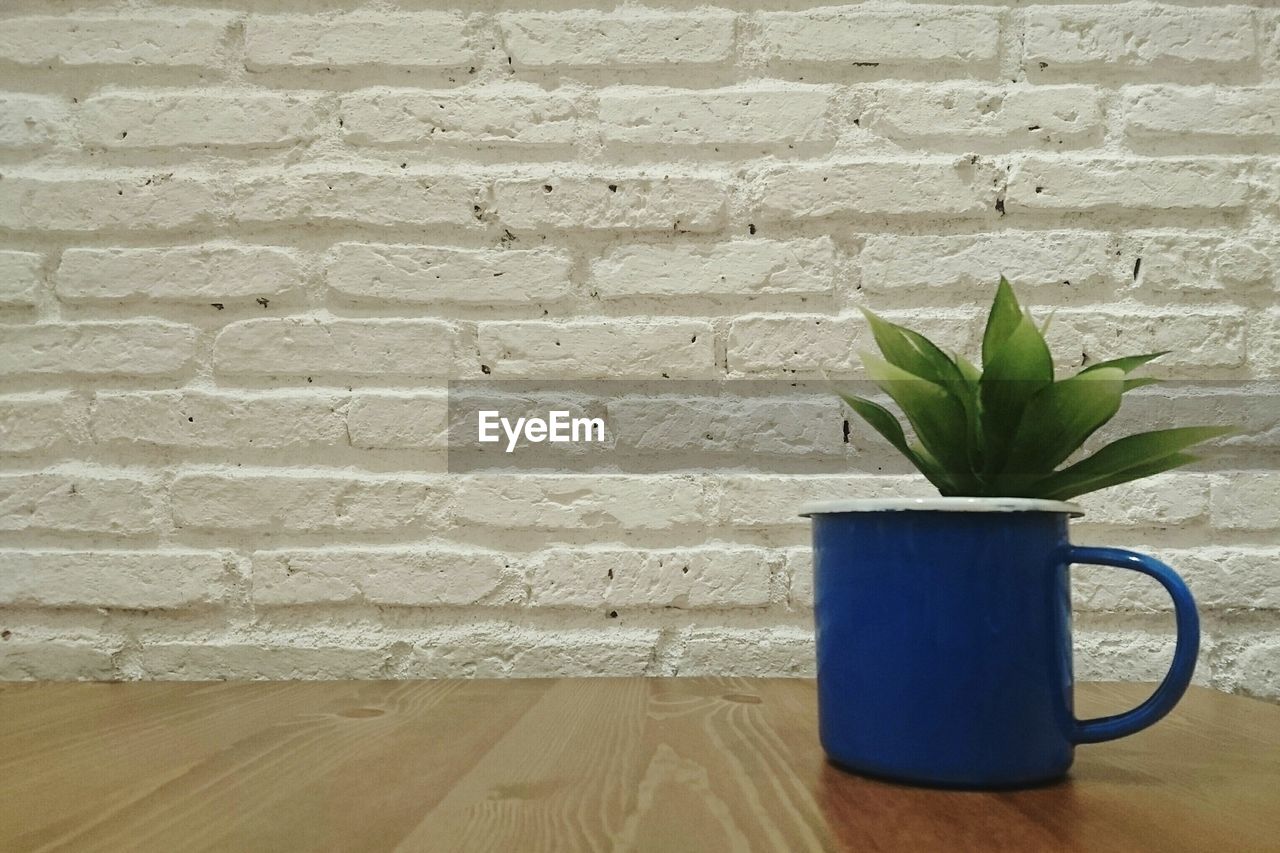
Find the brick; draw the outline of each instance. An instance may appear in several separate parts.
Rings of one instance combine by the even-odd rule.
[[[809,629],[780,626],[766,629],[722,629],[693,631],[685,640],[678,662],[678,675],[688,676],[815,677],[815,653],[813,632]]]
[[[1267,283],[1274,273],[1273,248],[1227,233],[1222,234],[1139,232],[1129,232],[1120,243],[1125,259],[1140,259],[1140,264],[1129,263],[1139,271],[1134,286],[1140,290],[1154,293],[1211,292],[1237,290]]]
[[[67,301],[98,300],[137,300],[205,303],[251,297],[279,297],[299,288],[303,282],[303,273],[299,258],[294,252],[270,247],[206,244],[171,248],[115,249],[69,249],[64,252],[54,278],[54,289],[60,299]]]
[[[443,321],[421,320],[262,318],[231,323],[220,332],[214,342],[214,364],[216,373],[224,374],[270,376],[323,375],[380,376],[446,376],[453,367],[455,329]]]
[[[817,458],[844,458],[846,448],[842,433],[841,403],[833,395],[784,397],[780,393],[765,398],[733,395],[667,396],[624,395],[608,401],[606,420],[616,453],[631,453],[670,464],[669,453],[695,453],[703,462],[713,462],[705,454],[730,454],[734,461],[761,455]]]
[[[1030,6],[1025,16],[1024,59],[1032,69],[1043,63],[1051,68],[1115,70],[1147,68],[1178,69],[1188,67],[1211,68],[1242,64],[1254,59],[1256,52],[1252,15],[1247,7],[1208,8],[1136,3],[1087,6]]]
[[[52,607],[83,607],[140,610],[189,608],[216,605],[227,592],[226,575],[235,563],[228,556],[214,552],[180,551],[8,551],[0,554],[0,603],[13,606]]]
[[[603,320],[550,323],[539,321],[483,322],[478,327],[478,343],[481,362],[490,368],[495,379],[526,378],[692,378],[709,376],[715,372],[714,338],[711,325],[700,321],[668,320]]]
[[[1125,89],[1123,100],[1126,133],[1135,138],[1173,139],[1183,142],[1189,139],[1237,140],[1245,143],[1280,139],[1280,87],[1240,88],[1220,86],[1179,87],[1175,86],[1146,86]]]
[[[789,314],[785,315],[747,315],[733,320],[728,331],[727,363],[730,374],[768,376],[778,378],[798,376],[844,376],[861,374],[859,352],[875,345],[864,320],[847,316]],[[973,342],[979,330],[973,317],[955,313],[926,313],[915,311],[900,316],[892,312],[881,312],[891,321],[905,324],[925,335],[942,348],[973,355]]]
[[[130,66],[197,67],[221,64],[225,39],[234,16],[221,13],[187,13],[173,16],[97,15],[68,15],[53,17],[23,17],[7,19],[0,37],[0,60],[28,66]]]
[[[497,218],[506,227],[517,230],[567,229],[714,232],[725,225],[729,186],[718,179],[687,176],[642,177],[638,176],[588,176],[563,174],[539,179],[499,179],[494,183],[493,192]]]
[[[1075,159],[1028,157],[1017,163],[1010,174],[1005,203],[1007,213],[1049,210],[1083,212],[1117,210],[1230,210],[1243,208],[1248,201],[1249,187],[1241,166],[1236,162],[1208,158],[1188,159],[1161,159],[1119,158],[1079,160]]]
[[[724,475],[717,478],[719,489],[719,503],[717,517],[720,523],[732,528],[804,528],[809,522],[798,515],[802,505],[817,501],[858,498],[937,497],[936,491],[922,476],[828,475],[792,476],[763,474],[759,475]]]
[[[989,8],[958,7],[934,8],[918,5],[893,5],[882,7],[848,6],[792,12],[775,12],[758,14],[757,50],[768,60],[802,64],[835,63],[846,67],[858,65],[983,64],[996,61],[1000,32],[1000,11]]]
[[[103,230],[165,230],[211,226],[219,221],[224,208],[215,182],[203,176],[131,171],[107,174],[96,172],[63,172],[48,170],[40,175],[7,175],[0,182],[0,227],[20,231],[44,231],[93,232]]]
[[[446,450],[448,446],[448,399],[443,394],[390,394],[360,393],[352,398],[347,414],[347,427],[351,443],[354,447],[373,449],[405,449]]]
[[[813,555],[811,548],[792,548],[786,550],[784,560],[786,574],[789,581],[788,592],[788,601],[791,607],[798,609],[813,608],[814,602]]]
[[[270,225],[316,223],[339,225],[406,226],[478,226],[486,183],[475,174],[451,174],[413,169],[396,169],[383,172],[305,168],[297,171],[275,169],[240,180],[233,185],[234,198],[228,205],[232,220],[241,224],[263,224]]]
[[[504,44],[513,65],[530,68],[605,66],[612,68],[657,67],[675,65],[728,63],[733,57],[735,17],[721,13],[689,13],[645,11],[605,12],[576,10],[568,13],[512,13],[499,15],[499,24]]]
[[[1108,308],[1057,311],[1045,337],[1052,351],[1059,354],[1061,366],[1075,368],[1083,366],[1082,354],[1091,363],[1140,352],[1171,351],[1147,368],[1148,375],[1168,377],[1179,376],[1200,378],[1207,368],[1234,368],[1244,365],[1246,354],[1246,317],[1237,309],[1219,310],[1204,308],[1140,312]]]
[[[909,299],[919,293],[923,299],[939,298],[920,294],[922,288],[937,288],[990,298],[1000,274],[1006,275],[1026,301],[1037,297],[1036,289],[1048,290],[1048,300],[1054,303],[1070,281],[1070,287],[1118,289],[1131,283],[1132,258],[1117,255],[1121,239],[1107,233],[1080,231],[1009,231],[984,234],[951,236],[878,234],[868,236],[857,259],[864,292],[892,294],[895,299]]]
[[[1223,476],[1217,476],[1212,480],[1210,503],[1210,515],[1213,527],[1217,529],[1271,531],[1280,529],[1280,506],[1275,499],[1280,492],[1280,471],[1242,471]]]
[[[79,130],[85,144],[122,149],[152,149],[176,147],[251,147],[258,148],[288,146],[311,140],[316,134],[319,118],[313,98],[293,94],[187,91],[173,94],[150,92],[121,92],[95,96],[85,101],[79,113]]]
[[[9,681],[107,681],[116,677],[112,653],[85,643],[44,640],[29,642],[4,642],[0,656],[0,680]]]
[[[405,665],[403,677],[426,678],[584,677],[589,676],[638,677],[648,674],[658,641],[658,631],[650,628],[568,629],[539,630],[498,623],[475,627],[451,628],[416,643]]]
[[[409,303],[526,303],[563,298],[571,292],[570,274],[573,260],[565,252],[545,249],[521,250],[466,249],[412,245],[344,243],[336,245],[326,270],[326,279],[331,290],[347,298]]]
[[[250,471],[239,469],[233,472],[194,470],[181,471],[172,483],[173,520],[180,529],[213,530],[320,532],[325,531],[370,532],[404,529],[439,522],[448,493],[446,484],[412,475],[382,476],[369,475],[353,476],[304,472]]]
[[[25,453],[46,451],[67,445],[83,444],[89,440],[89,407],[86,397],[64,392],[0,396],[0,453]]]
[[[158,321],[92,322],[0,327],[0,376],[52,374],[144,376],[173,376],[184,372],[193,359],[196,331],[193,327]]]
[[[249,395],[185,390],[146,392],[97,392],[93,400],[90,423],[94,441],[154,447],[239,450],[284,448],[306,446],[342,446],[348,442],[342,407],[345,399],[315,394],[267,393]]]
[[[606,549],[553,549],[539,554],[532,576],[533,606],[648,608],[658,607],[682,609],[748,607],[767,605],[771,570],[764,551],[741,548],[729,550],[698,548],[671,552]]]
[[[458,482],[456,501],[457,516],[460,522],[503,529],[574,530],[624,529],[665,530],[702,521],[703,490],[696,478],[681,476],[606,475],[532,475],[517,477],[501,474],[471,476]]]
[[[8,306],[23,307],[37,305],[43,285],[44,275],[42,268],[45,260],[37,253],[10,251],[0,251],[0,306]]]
[[[327,548],[319,549],[256,552],[253,556],[254,603],[265,606],[334,603],[429,607],[478,604],[496,590],[509,560],[500,553],[432,548]]]
[[[827,118],[832,91],[830,87],[776,83],[707,90],[679,90],[639,87],[610,87],[599,93],[599,120],[604,141],[629,145],[686,145],[707,147],[731,145],[748,145],[769,150],[785,150],[793,145],[834,141],[837,129]]]
[[[1215,686],[1273,701],[1280,699],[1280,642],[1276,642],[1274,636],[1262,635],[1237,639],[1233,645],[1239,647],[1228,658],[1219,662],[1222,666],[1215,666]],[[1219,674],[1219,669],[1226,671]]]
[[[136,664],[147,677],[158,680],[318,680],[387,678],[391,673],[391,651],[383,648],[370,648],[344,641],[341,645],[316,645],[305,639],[294,646],[281,642],[292,638],[282,638],[244,642],[208,640],[197,643],[147,641],[137,652]]]
[[[1174,568],[1187,581],[1200,609],[1241,609],[1280,610],[1280,578],[1274,570],[1279,553],[1274,549],[1243,547],[1206,547],[1191,549],[1149,549],[1151,554]],[[1172,610],[1172,600],[1159,584],[1144,575],[1105,568],[1078,568],[1073,568],[1073,594],[1076,608],[1080,610],[1134,612],[1164,612]]]
[[[161,497],[156,483],[150,477],[121,473],[105,469],[66,466],[41,472],[0,475],[0,531],[54,531],[70,533],[103,533],[117,535],[131,535],[152,532],[156,529]]]
[[[967,159],[925,160],[867,160],[780,166],[766,169],[755,182],[757,214],[765,219],[782,221],[840,216],[924,215],[981,215],[994,209],[995,191],[993,181]]]
[[[1102,94],[1097,88],[1081,86],[992,86],[961,83],[888,86],[877,90],[873,105],[861,116],[861,126],[889,139],[913,141],[934,141],[966,150],[964,146],[982,142],[1025,147],[1032,145],[1053,146],[1097,144],[1103,133]]]
[[[1137,630],[1091,630],[1077,628],[1074,633],[1074,673],[1076,681],[1125,681],[1158,682],[1166,675],[1172,657],[1174,641],[1172,630],[1156,635]],[[1209,645],[1208,638],[1202,638],[1202,644]],[[1202,669],[1200,680],[1206,675]]]
[[[829,294],[833,288],[835,273],[835,248],[828,237],[787,241],[760,240],[740,240],[707,246],[695,245],[627,245],[614,250],[591,263],[589,284],[593,293],[605,299],[637,296],[732,295],[780,294],[784,293]]]
[[[466,65],[474,60],[474,52],[468,42],[465,16],[444,12],[425,12],[410,14],[385,14],[370,12],[352,12],[325,16],[289,15],[249,16],[245,33],[245,62],[251,72],[283,68],[317,69],[388,66],[406,68],[434,68]]]
[[[70,134],[70,111],[66,99],[41,96],[4,93],[0,95],[0,149],[16,150],[37,149],[66,142]]]
[[[456,90],[425,91],[418,89],[384,88],[363,90],[344,96],[341,103],[344,137],[349,144],[368,146],[407,146],[454,143],[465,146],[480,144],[492,146],[541,146],[573,144],[582,132],[580,110],[572,95],[524,83],[508,83]]]
[[[1085,514],[1077,525],[1158,526],[1187,524],[1207,518],[1209,511],[1209,481],[1205,475],[1173,472],[1121,484],[1099,491],[1086,494],[1074,499],[1084,510]]]

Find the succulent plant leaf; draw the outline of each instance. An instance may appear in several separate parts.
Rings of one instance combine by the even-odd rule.
[[[1055,493],[1076,488],[1096,480],[1113,480],[1117,475],[1129,470],[1146,466],[1172,456],[1197,443],[1234,432],[1231,427],[1211,426],[1190,426],[1165,429],[1134,434],[1113,441],[1082,460],[1035,483],[1035,490]],[[1096,487],[1090,486],[1084,491],[1092,491]],[[1126,481],[1121,479],[1108,484]]]
[[[1054,500],[1069,500],[1083,494],[1156,474],[1198,461],[1200,457],[1191,454],[1179,452],[1160,457],[1147,463],[1126,468],[1093,478],[1074,481],[1065,481],[1062,485],[1052,488],[1047,488],[1041,484],[1035,484],[1032,491],[1025,495]]]
[[[1034,323],[1026,316],[1022,316],[1018,325],[994,351],[989,362],[984,360],[984,368],[979,385],[982,435],[984,440],[984,476],[991,477],[1001,470],[1012,439],[1017,430],[1027,403],[1038,392],[1053,381],[1053,371],[1051,354]]]
[[[984,368],[994,356],[996,351],[1023,320],[1023,314],[1011,286],[1005,277],[1001,276],[997,292],[987,319],[982,345],[982,357]]]
[[[1118,368],[1104,368],[1045,386],[1029,400],[1010,447],[1002,477],[1022,481],[1029,476],[1036,478],[1044,471],[1052,471],[1100,427],[1115,415],[1121,404],[1124,372]]]
[[[911,462],[944,494],[954,487],[939,464],[920,447],[909,444],[902,428],[895,415],[884,407],[870,400],[856,396],[843,393],[839,395],[856,413]]]
[[[1153,353],[1122,357],[1092,364],[1082,369],[1081,374],[1103,369],[1118,368],[1127,373],[1131,372],[1141,366],[1170,352],[1169,350]]]
[[[876,342],[885,360],[894,365],[924,379],[946,386],[950,382],[964,380],[960,370],[948,355],[922,335],[890,322],[868,310],[861,309],[871,328]]]

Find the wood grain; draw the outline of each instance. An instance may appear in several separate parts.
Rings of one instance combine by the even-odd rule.
[[[804,850],[1280,850],[1280,707],[1194,688],[1173,715],[1152,729],[1122,741],[1079,748],[1070,780],[1033,791],[993,794],[915,789],[856,777],[825,764],[817,740],[813,681],[691,678],[416,682],[51,684],[0,686],[0,850],[555,850],[683,851]],[[1141,685],[1082,685],[1077,692],[1080,714],[1097,715],[1132,706],[1147,692]]]

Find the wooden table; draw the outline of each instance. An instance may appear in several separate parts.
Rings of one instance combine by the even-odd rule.
[[[825,764],[816,738],[814,682],[807,680],[698,679],[497,680],[493,681],[250,683],[15,684],[0,687],[0,849],[185,850],[501,850],[506,851],[933,850],[1280,850],[1280,707],[1194,687],[1173,715],[1152,729],[1122,741],[1080,748],[1070,781],[1038,790],[995,794],[912,789],[851,776]],[[1148,691],[1140,685],[1081,685],[1079,711],[1093,715],[1132,706]]]

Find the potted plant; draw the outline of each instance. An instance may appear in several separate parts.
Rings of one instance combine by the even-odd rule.
[[[1124,391],[1154,381],[1129,375],[1161,352],[1096,363],[1067,378],[1057,379],[1042,329],[1021,309],[1008,282],[1002,277],[984,329],[981,370],[959,355],[945,353],[922,335],[865,312],[882,358],[863,353],[867,374],[902,411],[916,437],[910,440],[892,411],[868,399],[842,395],[848,405],[938,487],[941,498],[830,501],[802,509],[812,519],[820,733],[830,760],[854,771],[904,782],[952,787],[1009,788],[1045,783],[1066,774],[1076,745],[1122,737],[1154,723],[1176,704],[1191,680],[1198,649],[1198,619],[1192,595],[1173,569],[1148,556],[1121,549],[1072,546],[1068,539],[1068,518],[1082,513],[1069,498],[1189,463],[1188,447],[1232,430],[1207,425],[1160,430],[1124,437],[1071,464],[1064,464],[1092,433],[1117,413]],[[1073,713],[1070,621],[1069,566],[1074,563],[1113,566],[1148,574],[1164,586],[1176,604],[1177,642],[1171,670],[1149,700],[1130,712],[1082,722]]]

